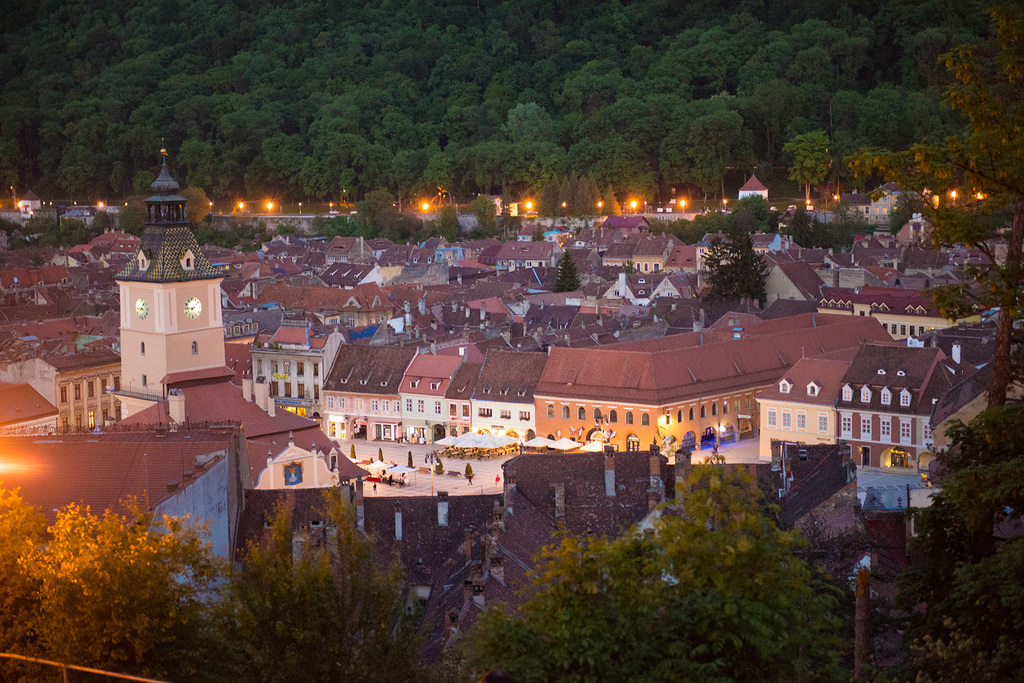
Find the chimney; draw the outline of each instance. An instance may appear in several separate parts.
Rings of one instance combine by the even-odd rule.
[[[365,514],[363,494],[363,482],[362,478],[357,478],[355,484],[355,497],[356,515],[357,529],[361,532],[365,532]]]
[[[618,278],[618,284],[617,293],[619,297],[624,298],[626,295],[626,272],[620,272]]]
[[[420,315],[425,315],[426,311],[425,300],[426,299],[420,298],[417,303],[418,307],[418,311]]]
[[[437,352],[436,343],[437,342],[431,341],[429,347],[429,351],[431,355],[436,355]],[[433,326],[436,330],[436,323],[432,323],[432,328]]]
[[[457,276],[457,282],[460,286],[461,285],[463,284],[463,281],[461,273],[460,272]]]
[[[481,302],[480,315],[480,321],[483,322],[485,321],[485,317],[486,313],[485,304],[484,302]]]
[[[171,420],[178,423],[183,423],[186,421],[185,412],[185,398],[182,392],[178,389],[171,389],[168,394],[168,413]]]
[[[448,525],[449,514],[448,491],[439,491],[438,494],[437,510],[438,526],[447,527]]]
[[[506,475],[504,483],[504,496],[506,509],[506,513],[510,516],[513,516],[513,503],[516,491],[516,480],[514,476],[511,477]]]
[[[271,417],[276,417],[276,404],[275,400],[271,397],[272,398],[268,398],[267,406],[266,410],[267,414]]]
[[[269,394],[269,384],[264,380],[263,382],[255,382],[253,386],[254,394],[254,402],[260,409],[266,411]]]
[[[606,449],[604,456],[604,472],[606,496],[616,496],[615,483],[615,462],[614,451],[610,449]]]
[[[395,541],[402,541],[402,520],[401,503],[396,503],[394,516],[395,518]]]
[[[505,585],[505,581],[503,567],[503,555],[496,555],[490,559],[490,577],[502,585]]]
[[[253,402],[253,378],[242,378],[242,394],[244,399],[248,402]]]
[[[470,317],[471,313],[470,307],[467,305],[465,309],[465,317],[468,319]]]
[[[648,491],[648,509],[652,510],[664,501],[664,487],[661,478],[661,461],[660,456],[656,448],[652,448],[650,452],[649,463],[649,471],[650,485]]]
[[[564,484],[555,484],[555,515],[556,519],[564,519],[565,515],[565,488]]]
[[[957,364],[961,364],[961,346],[960,342],[955,342],[952,346],[952,357],[953,361]]]

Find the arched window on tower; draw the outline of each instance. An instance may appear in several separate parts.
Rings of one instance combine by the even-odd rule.
[[[140,351],[141,355],[145,355],[145,342],[143,341],[144,342],[140,342]]]
[[[192,345],[192,354],[194,355],[198,355],[198,342],[193,340]]]

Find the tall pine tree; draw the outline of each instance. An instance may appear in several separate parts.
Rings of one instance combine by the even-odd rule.
[[[733,225],[726,237],[717,237],[712,240],[705,262],[709,272],[706,280],[710,287],[709,298],[715,300],[753,299],[763,306],[766,301],[766,272],[763,258],[754,251],[750,235]]]
[[[576,266],[568,250],[564,250],[560,258],[558,264],[558,275],[553,290],[555,292],[568,292],[578,290],[581,286],[580,280]]]

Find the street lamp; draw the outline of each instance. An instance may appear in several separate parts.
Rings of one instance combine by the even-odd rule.
[[[239,201],[238,203],[238,207],[239,211],[243,211],[245,207],[245,205],[244,201]]]
[[[423,213],[427,213],[429,210],[430,206],[429,202],[425,201],[421,204],[421,206]]]
[[[266,205],[268,212],[272,212],[274,206],[272,201],[268,201]]]
[[[603,207],[603,201],[598,201],[597,204],[597,208],[600,209]]]
[[[302,203],[301,200],[298,204],[299,210],[299,214],[303,213],[302,212]]]
[[[630,202],[630,206],[634,211],[634,213],[637,206],[637,201],[635,200],[633,200]]]
[[[528,200],[525,204],[527,211],[531,211],[533,208],[533,202]]]

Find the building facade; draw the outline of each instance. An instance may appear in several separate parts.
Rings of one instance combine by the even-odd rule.
[[[402,415],[400,389],[403,377],[418,352],[413,347],[384,347],[343,345],[339,349],[334,363],[323,386],[324,408],[324,430],[330,438],[344,439],[363,438],[370,440],[398,441],[402,436]]]
[[[58,414],[58,429],[64,431],[92,429],[119,421],[122,417],[122,406],[116,394],[121,388],[121,357],[111,350],[73,354],[50,359],[50,364],[56,369],[55,384]]]
[[[340,332],[311,330],[305,321],[286,322],[274,334],[258,339],[251,349],[254,376],[259,380],[263,378],[268,382],[270,395],[274,399],[276,407],[319,421],[323,416],[322,393],[324,379],[344,339]]]
[[[537,436],[537,427],[534,394],[535,388],[541,377],[547,360],[546,353],[528,353],[494,349],[487,352],[472,398],[472,430],[478,433],[505,435],[525,441]]]
[[[403,377],[400,393],[404,437],[407,441],[417,443],[432,443],[448,436],[447,419],[447,402],[445,395],[465,356],[436,355],[427,353],[416,356]]]

